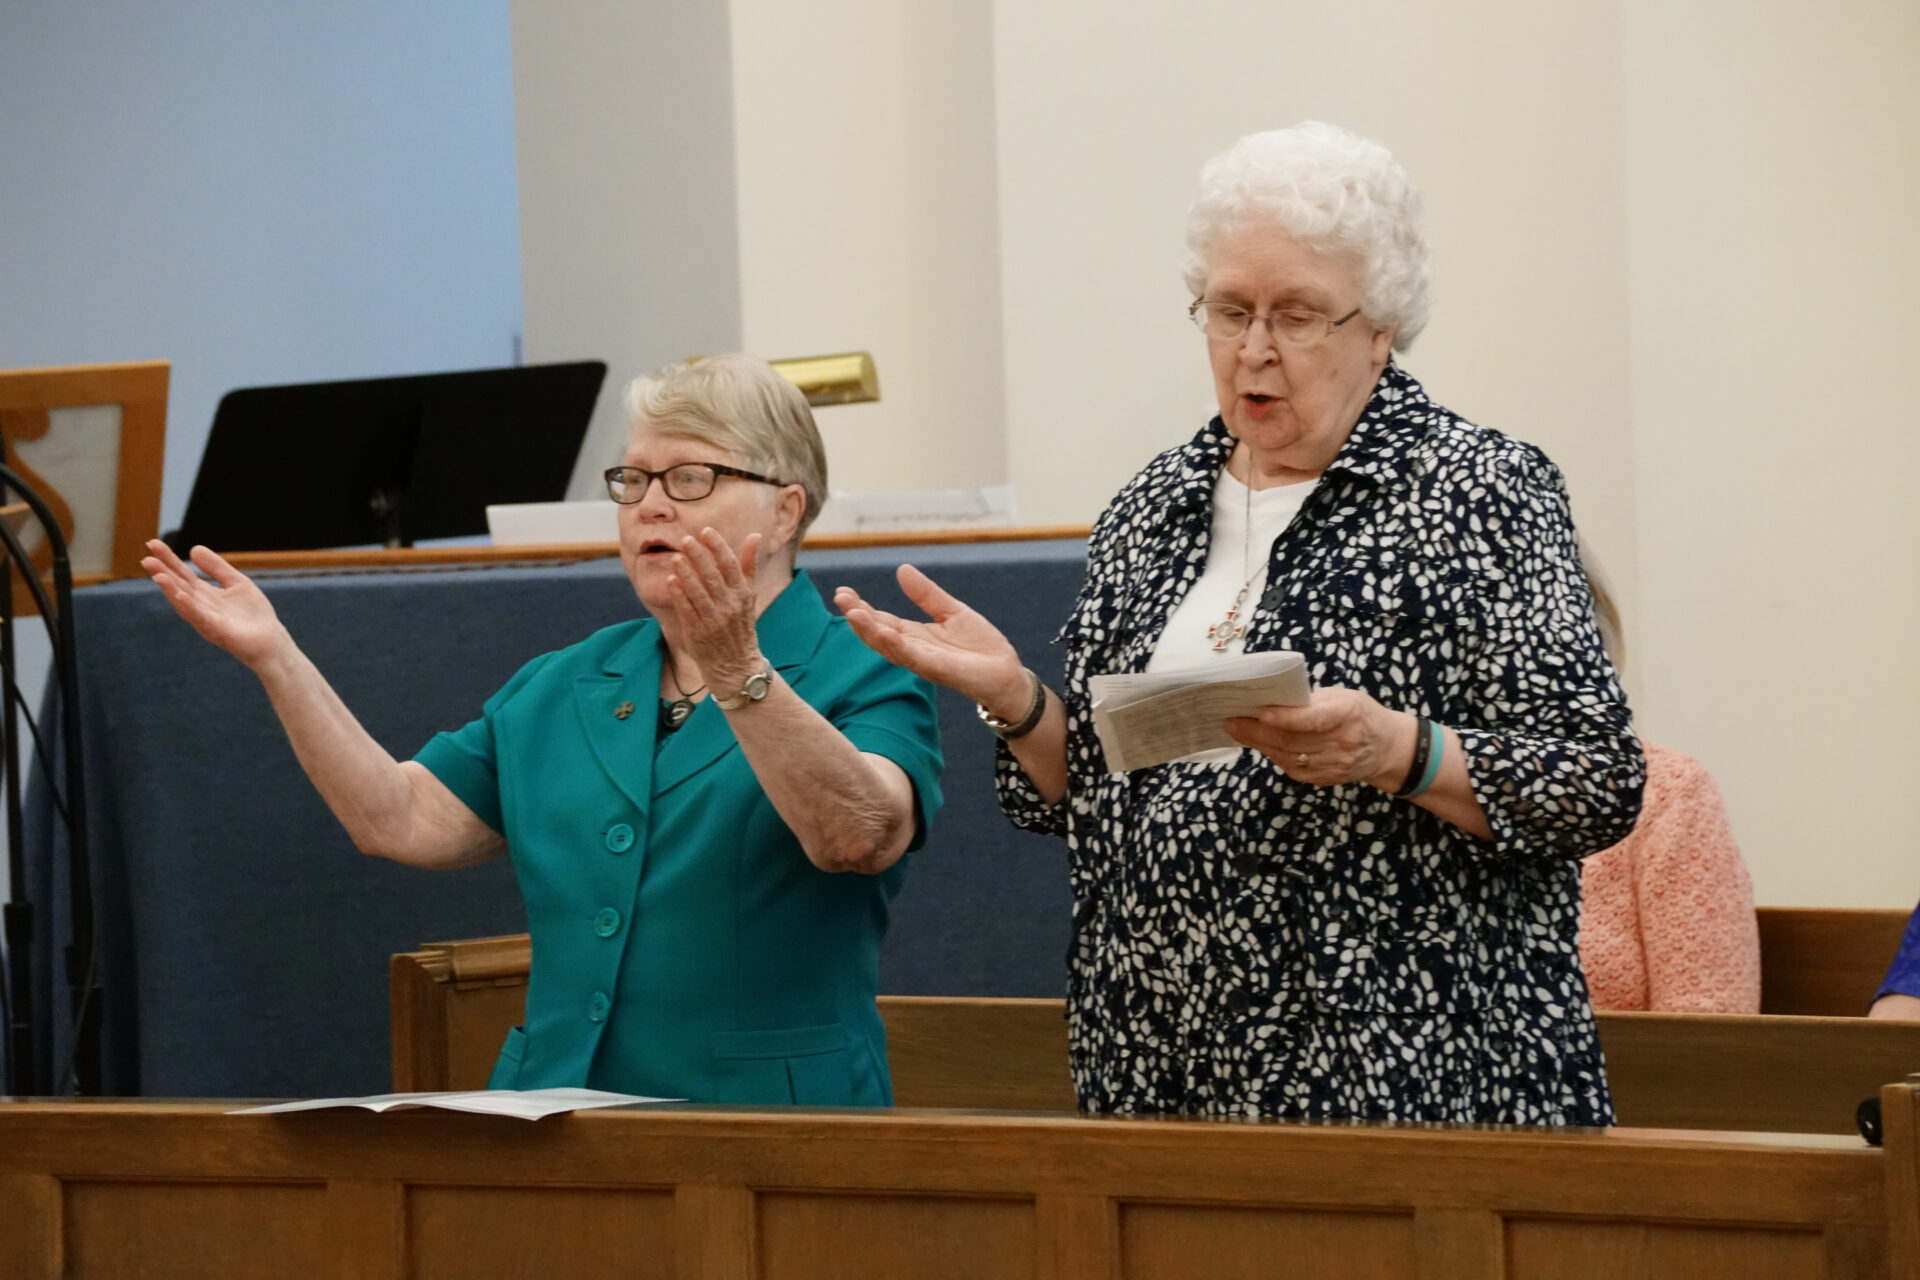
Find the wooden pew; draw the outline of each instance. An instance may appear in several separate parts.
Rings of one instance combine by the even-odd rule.
[[[1842,1134],[1853,1132],[1856,1106],[1886,1083],[1920,1069],[1920,1024],[1838,1017],[1742,1016],[1610,1013],[1599,1018],[1620,1124],[1643,1127]],[[1062,1001],[882,996],[896,1096],[900,1106],[1044,1111],[1073,1109]],[[392,958],[391,971],[395,1091],[482,1088],[505,1032],[521,1018],[529,951],[525,936],[441,944]]]
[[[1856,1017],[1865,1014],[1898,948],[1911,913],[1904,910],[1781,908],[1762,907],[1757,910],[1762,966],[1762,1014]]]
[[[372,1280],[600,1276],[676,1280],[1242,1280],[1285,1275],[1291,1280],[1610,1280],[1614,1277],[1738,1277],[1742,1280],[1916,1280],[1920,1203],[1913,1184],[1914,1085],[1890,1085],[1882,1099],[1893,1124],[1885,1151],[1829,1136],[1086,1118],[1063,1114],[661,1106],[588,1112],[534,1122],[429,1111],[230,1116],[222,1104],[119,1100],[0,1102],[0,1274],[22,1280],[287,1276]]]

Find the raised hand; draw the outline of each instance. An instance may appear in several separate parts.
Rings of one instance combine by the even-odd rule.
[[[845,585],[835,592],[835,602],[858,637],[883,657],[931,681],[950,688],[998,713],[1017,719],[1026,709],[1032,690],[1017,653],[1006,637],[980,614],[950,595],[914,566],[902,565],[896,576],[908,599],[927,615],[927,621],[907,620],[874,607]]]
[[[269,601],[254,583],[208,547],[196,546],[190,552],[192,563],[208,576],[202,578],[161,541],[151,540],[141,564],[177,612],[202,637],[253,669],[292,644]]]
[[[727,695],[738,689],[759,670],[762,661],[757,642],[758,590],[757,568],[761,534],[748,534],[737,556],[721,534],[709,527],[683,540],[668,587],[674,606],[682,639],[709,687]]]

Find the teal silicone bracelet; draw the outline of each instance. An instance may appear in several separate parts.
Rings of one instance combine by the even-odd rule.
[[[1424,793],[1432,784],[1437,777],[1444,749],[1444,730],[1438,722],[1427,721],[1430,745],[1426,768],[1417,786],[1408,794],[1408,798],[1416,797]]]

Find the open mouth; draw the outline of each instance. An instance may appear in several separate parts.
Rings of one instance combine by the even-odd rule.
[[[1274,396],[1258,393],[1245,393],[1244,398],[1255,404],[1263,405],[1275,402],[1279,398]]]
[[[643,558],[664,557],[673,555],[678,550],[673,544],[662,538],[653,538],[643,543],[640,549],[640,553]]]

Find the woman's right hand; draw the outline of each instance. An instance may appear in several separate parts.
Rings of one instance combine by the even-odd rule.
[[[210,549],[197,545],[190,550],[191,561],[213,581],[198,575],[161,541],[151,540],[141,565],[163,592],[174,609],[202,637],[254,670],[291,642],[267,597],[251,580]]]
[[[860,639],[882,656],[928,680],[953,689],[1005,719],[1016,720],[1026,712],[1033,691],[1015,648],[997,628],[911,565],[901,565],[896,577],[909,600],[929,616],[926,622],[904,619],[871,606],[849,587],[837,588],[834,601]]]

